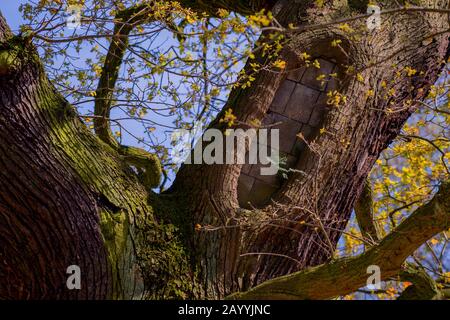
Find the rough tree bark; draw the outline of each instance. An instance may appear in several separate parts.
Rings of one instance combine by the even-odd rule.
[[[172,188],[159,196],[147,190],[134,173],[120,150],[95,136],[81,123],[73,109],[49,83],[33,47],[27,40],[12,36],[4,19],[0,16],[0,275],[0,298],[165,298],[169,297],[222,298],[234,292],[247,290],[268,280],[329,261],[334,247],[364,186],[364,181],[381,151],[391,142],[414,109],[416,104],[404,105],[409,100],[420,100],[437,78],[448,49],[448,18],[444,13],[399,11],[384,20],[382,29],[358,40],[337,25],[329,24],[326,28],[311,27],[360,13],[367,1],[325,1],[320,8],[312,1],[180,1],[194,9],[213,13],[218,6],[246,14],[268,8],[273,10],[276,18],[283,26],[298,25],[300,29],[288,33],[289,40],[279,56],[287,62],[287,70],[301,66],[303,52],[335,61],[339,65],[353,65],[365,81],[357,80],[355,74],[341,73],[339,91],[348,98],[345,106],[331,109],[323,118],[326,133],[317,135],[313,143],[314,148],[302,151],[299,162],[302,173],[293,173],[267,206],[258,210],[244,210],[239,207],[236,189],[242,165],[183,165]],[[233,90],[224,109],[232,108],[239,121],[263,120],[276,92],[287,76],[284,72],[261,71],[250,88]],[[82,271],[82,290],[69,291],[66,287],[66,267],[79,264]],[[415,78],[396,73],[407,66],[419,71]],[[324,228],[307,228],[301,221],[317,222],[319,218]],[[356,20],[349,23],[354,29],[365,25],[365,20]],[[194,230],[197,225],[218,227],[213,231]],[[397,93],[386,98],[384,82]],[[432,6],[436,1],[417,1],[419,6]],[[449,9],[449,1],[440,1],[437,8]],[[276,253],[284,256],[264,255],[242,255],[246,253]],[[330,42],[335,39],[343,41],[339,47],[331,47]],[[224,129],[223,124],[216,120],[211,126]],[[385,8],[394,5],[389,1],[381,1]]]

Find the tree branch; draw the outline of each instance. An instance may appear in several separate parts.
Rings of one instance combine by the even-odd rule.
[[[403,270],[401,271],[399,275],[402,281],[408,281],[412,283],[412,285],[406,288],[398,298],[398,300],[428,300],[441,299],[443,296],[438,288],[436,283],[423,269],[413,265],[407,264]]]
[[[201,13],[205,12],[211,16],[215,16],[219,8],[238,13],[244,15],[250,15],[258,12],[264,9],[270,10],[277,1],[278,0],[210,0],[206,1],[192,0],[179,0],[180,4],[184,7],[189,8],[197,12]]]
[[[6,42],[4,41],[12,36],[12,33],[3,16],[0,11],[0,43]]]
[[[372,192],[370,182],[366,179],[363,190],[354,207],[355,212],[357,221],[361,231],[363,238],[371,240],[371,242],[376,242],[379,240],[379,236],[378,227],[374,221],[373,208],[373,203]]]
[[[94,119],[94,129],[99,138],[113,147],[119,146],[112,134],[109,121],[112,98],[118,75],[127,47],[128,47],[129,35],[135,27],[153,21],[152,13],[154,12],[154,4],[152,0],[145,3],[125,9],[116,14],[114,30],[113,34],[96,92],[95,107],[94,115],[98,116]],[[211,1],[181,0],[181,5],[200,13],[205,12],[212,16],[216,15],[219,8],[225,9],[243,14],[251,14],[261,10],[271,8],[276,1],[274,0],[255,0],[251,1],[237,0],[215,0]]]
[[[356,257],[344,258],[319,266],[267,281],[246,292],[231,295],[229,299],[326,299],[350,293],[364,286],[367,280],[367,268],[371,265],[378,265],[382,272],[381,279],[386,280],[391,277],[398,275],[405,260],[409,256],[425,242],[430,238],[450,227],[450,181],[443,183],[439,191],[430,202],[419,208],[408,218],[378,244],[366,252]]]
[[[138,26],[153,21],[154,3],[150,0],[149,2],[120,11],[116,16],[113,34],[104,65],[102,69],[102,73],[97,86],[94,111],[94,129],[98,137],[106,143],[116,149],[123,155],[125,160],[132,165],[137,166],[141,180],[148,188],[155,187],[159,184],[159,178],[155,178],[161,174],[161,169],[156,157],[136,147],[121,147],[112,134],[109,120],[114,91],[120,69],[129,41],[129,36],[133,29]],[[184,7],[189,7],[196,11],[201,12],[206,12],[212,15],[216,15],[218,7],[244,14],[249,14],[254,13],[262,9],[271,7],[275,2],[274,0],[266,1],[261,0],[249,1],[236,0],[234,1],[207,1],[209,2],[184,0],[180,2]]]
[[[119,70],[123,60],[124,55],[128,46],[128,37],[133,28],[142,23],[149,22],[149,15],[152,11],[152,7],[148,6],[142,6],[130,8],[122,11],[117,14],[113,35],[98,84],[96,94],[94,112],[95,116],[94,121],[94,128],[97,135],[103,141],[112,146],[117,148],[119,144],[114,138],[111,131],[109,122],[110,112],[114,90],[118,76]]]
[[[129,8],[119,12],[116,17],[113,35],[101,74],[96,92],[94,111],[94,128],[96,133],[99,138],[114,148],[123,156],[123,160],[136,167],[140,180],[148,189],[156,187],[159,185],[161,170],[160,162],[156,156],[151,154],[143,149],[129,146],[121,146],[114,138],[110,126],[109,120],[114,90],[118,76],[119,71],[128,45],[128,38],[131,31],[137,26],[141,24],[150,22],[152,18],[153,7],[152,2],[148,4]]]

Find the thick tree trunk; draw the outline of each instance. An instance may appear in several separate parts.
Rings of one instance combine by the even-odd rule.
[[[137,182],[116,155],[91,134],[76,116],[74,110],[48,82],[34,50],[21,39],[12,38],[3,19],[0,15],[0,38],[2,57],[12,57],[7,64],[3,59],[0,78],[0,244],[1,276],[0,294],[2,298],[69,298],[90,299],[124,297],[142,294],[142,281],[138,275],[133,246],[133,226],[136,220],[152,219],[151,210],[146,203],[147,193]],[[72,265],[78,265],[81,270],[81,290],[68,290],[66,269]]]
[[[328,245],[335,246],[341,231],[345,226],[366,177],[378,155],[396,135],[414,108],[414,104],[404,107],[403,102],[422,98],[439,73],[440,63],[448,53],[447,17],[438,13],[414,14],[402,12],[384,22],[383,29],[357,40],[337,26],[292,34],[280,57],[288,62],[288,69],[300,67],[302,51],[333,62],[355,66],[364,78],[363,82],[341,72],[340,92],[348,97],[346,106],[332,108],[322,120],[327,133],[316,135],[313,150],[307,148],[299,155],[298,166],[304,173],[293,173],[272,198],[277,202],[255,211],[240,209],[237,190],[242,165],[186,165],[181,169],[171,191],[159,196],[147,191],[117,152],[90,133],[77,117],[71,106],[58,94],[47,80],[34,51],[26,41],[11,36],[4,19],[0,17],[0,251],[0,298],[163,298],[167,297],[220,298],[233,292],[247,289],[269,279],[327,261],[331,257]],[[251,88],[233,90],[229,104],[240,121],[264,120],[278,90],[286,79],[287,74],[261,71]],[[324,23],[335,20],[354,9],[343,1],[317,9],[312,1],[279,1],[275,8],[277,20],[285,26]],[[70,291],[66,286],[66,268],[71,265],[81,266],[82,289]],[[324,230],[305,227],[300,221],[316,221],[320,218]],[[406,67],[417,69],[420,76],[395,75]],[[195,231],[195,224],[219,227],[213,231]],[[393,97],[385,97],[384,81],[397,92]],[[343,41],[340,48],[330,48],[330,42],[337,38]],[[274,253],[292,258],[269,255],[241,255],[248,253]],[[441,1],[441,8],[448,8],[448,1]],[[211,125],[223,129],[218,121]]]

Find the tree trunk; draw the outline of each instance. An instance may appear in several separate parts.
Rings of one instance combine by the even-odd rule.
[[[130,297],[137,293],[142,294],[142,281],[138,275],[133,244],[134,226],[138,220],[152,219],[151,208],[146,204],[147,194],[116,154],[92,135],[77,117],[74,110],[53,87],[47,80],[34,50],[20,39],[11,37],[4,20],[0,17],[0,41],[2,45],[2,57],[12,57],[7,65],[2,58],[2,72],[0,78],[0,171],[1,263],[0,274],[3,280],[0,289],[0,297],[5,298],[71,298],[88,299]],[[66,286],[66,269],[73,264],[81,268],[81,290],[68,290]]]
[[[328,261],[369,172],[380,153],[394,138],[415,107],[414,103],[403,105],[409,100],[420,100],[436,80],[448,50],[447,17],[440,13],[420,13],[400,12],[384,20],[382,29],[357,39],[337,25],[289,33],[289,40],[279,57],[287,62],[287,70],[302,67],[302,52],[340,66],[337,90],[348,98],[345,105],[324,108],[319,123],[326,132],[315,132],[308,138],[311,147],[299,152],[296,167],[303,173],[293,172],[260,210],[242,210],[237,193],[242,165],[183,165],[172,188],[161,196],[144,189],[131,169],[116,151],[93,135],[81,122],[72,108],[50,84],[34,50],[26,40],[13,37],[0,15],[0,277],[5,280],[0,284],[0,298],[75,298],[79,299],[132,298],[220,298],[237,291],[246,290],[269,279]],[[242,123],[255,120],[267,121],[276,95],[283,95],[283,85],[293,77],[284,72],[261,71],[250,89],[234,89],[224,110],[230,108]],[[291,23],[302,26],[328,23],[358,10],[344,1],[328,1],[320,9],[311,1],[278,1],[273,10],[278,21],[285,26]],[[66,268],[71,265],[81,266],[82,290],[68,290]],[[311,77],[305,84],[302,79],[290,86],[321,88]],[[358,72],[345,74],[342,65],[353,65]],[[417,70],[417,75],[410,77],[404,74],[405,66]],[[350,23],[354,29],[365,26],[364,20]],[[288,108],[306,108],[301,99]],[[329,45],[335,38],[343,41],[337,48]],[[449,1],[440,1],[440,8],[449,8]],[[210,126],[226,129],[218,120]],[[307,227],[309,222],[319,223],[316,228]],[[310,125],[311,117],[299,120]],[[390,89],[396,90],[394,95],[386,95]],[[420,1],[425,6],[434,1]],[[359,72],[364,80],[356,79]],[[206,226],[218,227],[208,231]]]

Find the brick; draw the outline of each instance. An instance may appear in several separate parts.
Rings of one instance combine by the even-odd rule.
[[[335,65],[335,63],[328,61],[324,59],[318,59],[319,62],[321,67],[320,69],[323,73],[330,74],[333,72]]]
[[[308,67],[305,72],[301,80],[301,83],[311,88],[323,91],[325,90],[325,86],[322,85],[321,81],[316,80],[318,76],[322,74],[329,75],[333,71],[335,64],[326,60],[322,59],[318,59],[319,62],[321,66],[320,70],[312,66]]]
[[[308,123],[310,116],[320,94],[320,92],[300,84],[297,84],[295,89],[288,103],[284,114],[288,117],[294,120],[304,123]]]
[[[264,117],[261,122],[262,126],[266,126],[270,125],[274,123],[274,118],[276,113],[272,112],[274,111],[269,110]]]
[[[271,113],[271,114],[267,116],[271,119],[266,120],[272,124],[279,123],[278,125],[271,127],[271,129],[278,129],[280,130],[279,134],[280,138],[280,151],[282,152],[289,153],[297,138],[296,137],[297,133],[301,130],[301,124],[298,122],[281,115],[275,113]],[[269,141],[270,145],[270,139]]]
[[[327,97],[327,92],[322,92],[324,93],[321,93],[316,103],[322,105],[327,105],[328,95]]]
[[[270,107],[270,110],[280,113],[283,113],[294,89],[295,88],[295,84],[293,81],[285,80],[277,91]]]
[[[252,177],[257,178],[257,179],[275,187],[279,187],[281,182],[277,174],[271,175],[261,175],[261,173],[260,169],[263,167],[269,167],[269,165],[268,165],[257,164],[253,165],[251,170],[249,174]]]
[[[299,67],[301,68],[297,68],[290,71],[289,72],[287,76],[287,79],[297,82],[300,82],[301,79],[306,70],[306,67]]]
[[[323,123],[323,121],[328,110],[327,106],[322,103],[317,103],[314,108],[310,118],[308,124],[313,127],[320,127]]]
[[[338,88],[338,80],[337,80],[333,78],[328,81],[327,82],[325,91],[328,92],[328,91],[337,90]]]

